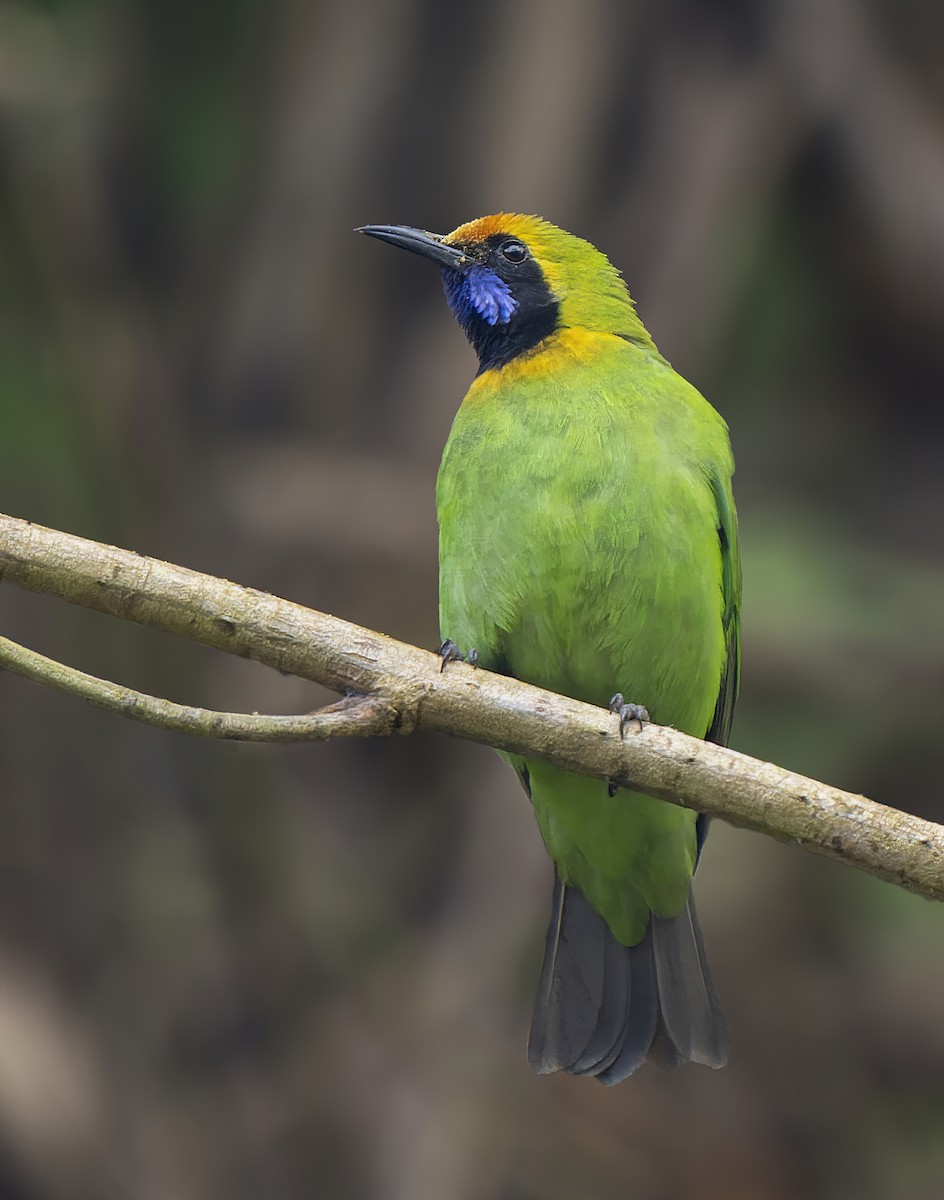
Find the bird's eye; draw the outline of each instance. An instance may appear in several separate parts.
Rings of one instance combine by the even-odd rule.
[[[527,255],[527,249],[520,241],[514,240],[510,240],[503,243],[500,248],[500,252],[505,259],[510,262],[516,264],[523,262]]]

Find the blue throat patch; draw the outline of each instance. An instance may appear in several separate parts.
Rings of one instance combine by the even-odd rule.
[[[494,272],[485,266],[476,265],[462,272],[445,267],[442,272],[444,287],[448,303],[460,325],[467,330],[477,316],[491,326],[508,323],[519,306],[508,284]]]

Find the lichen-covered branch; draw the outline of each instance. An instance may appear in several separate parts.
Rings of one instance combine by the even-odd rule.
[[[0,580],[179,635],[250,658],[340,691],[373,697],[379,704],[361,732],[410,732],[419,729],[463,737],[510,752],[541,758],[565,769],[637,789],[829,856],[932,899],[944,900],[944,827],[667,728],[649,725],[620,739],[617,718],[607,711],[503,677],[455,663],[443,673],[436,655],[283,599],[207,575],[0,515]],[[344,732],[360,732],[347,722]]]

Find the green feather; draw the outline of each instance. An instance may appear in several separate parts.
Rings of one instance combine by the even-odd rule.
[[[559,335],[542,349],[543,369],[489,372],[478,379],[458,414],[443,457],[437,488],[441,573],[440,613],[442,634],[478,651],[480,665],[600,705],[617,690],[648,708],[653,720],[702,737],[712,726],[723,677],[729,697],[736,685],[736,594],[730,454],[725,424],[701,396],[655,355],[612,335],[599,335],[588,360],[585,339]],[[624,945],[642,939],[650,911],[672,917],[685,907],[696,856],[695,813],[634,793],[608,797],[605,785],[561,772],[536,761],[527,763],[532,799],[548,850],[565,882],[576,884]]]

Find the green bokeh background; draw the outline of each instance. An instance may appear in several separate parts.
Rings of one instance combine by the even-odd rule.
[[[942,400],[944,396],[944,7],[912,0],[518,0],[514,3],[66,0],[0,4],[0,509],[267,589],[422,645],[436,643],[434,480],[441,445],[475,365],[426,266],[350,234],[362,222],[402,222],[442,230],[496,209],[535,211],[594,241],[621,267],[658,346],[723,412],[733,430],[745,561],[744,679],[734,738],[738,749],[942,821]],[[726,1071],[643,1072],[618,1088],[529,1074],[523,1050],[549,902],[550,870],[528,808],[511,775],[487,750],[425,737],[288,749],[204,744],[130,724],[0,675],[0,1195],[14,1199],[687,1200],[935,1200],[944,1193],[944,919],[938,907],[768,839],[715,825],[699,874],[700,912],[733,1039]],[[256,666],[0,585],[0,631],[69,663],[177,700],[233,710],[305,711],[323,698],[316,688]]]

